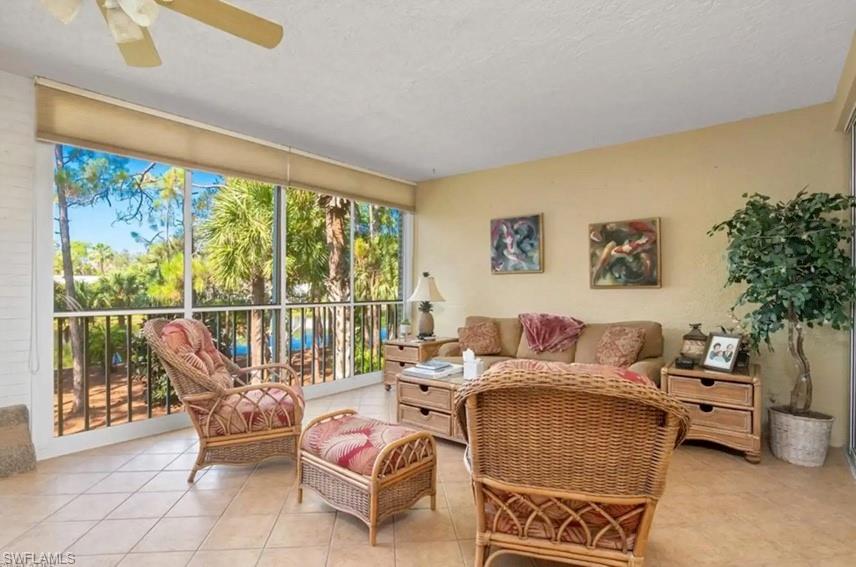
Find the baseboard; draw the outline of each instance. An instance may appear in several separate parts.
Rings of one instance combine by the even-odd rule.
[[[37,460],[42,460],[150,436],[188,427],[191,425],[188,416],[183,412],[171,415],[99,429],[61,437],[54,437],[44,444],[35,448]],[[311,400],[381,383],[383,379],[382,372],[373,372],[332,382],[312,385],[304,387],[305,400]]]
[[[382,383],[383,379],[383,373],[381,371],[364,374],[341,380],[319,384],[312,385],[304,387],[304,396],[306,400],[311,400],[377,384]]]
[[[36,447],[37,460],[43,460],[51,458],[150,436],[188,427],[191,425],[188,416],[183,412],[141,421],[112,426],[50,439],[47,443]]]
[[[856,479],[856,448],[849,448],[845,450],[845,454],[849,464],[852,476]]]

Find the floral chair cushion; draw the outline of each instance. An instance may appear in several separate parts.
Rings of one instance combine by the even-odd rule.
[[[565,543],[576,543],[589,546],[619,550],[632,550],[640,520],[644,511],[644,505],[602,504],[514,492],[509,492],[485,487],[485,507],[486,527],[492,531],[522,537],[531,537]]]
[[[374,465],[381,451],[392,442],[416,432],[407,428],[356,415],[346,415],[346,416],[319,423],[304,433],[302,449],[328,462],[364,476],[371,476]]]
[[[185,362],[200,371],[209,375],[215,383],[224,388],[229,388],[233,386],[233,380],[213,342],[211,334],[207,327],[200,321],[192,319],[177,319],[166,324],[161,331],[161,338],[167,347],[182,358]]]
[[[284,390],[274,386],[233,393],[221,399],[213,399],[209,401],[195,401],[187,404],[189,410],[195,414],[205,434],[212,437],[270,430],[292,426],[296,423],[295,400]],[[299,385],[292,386],[298,395],[297,403],[303,406],[303,392]]]

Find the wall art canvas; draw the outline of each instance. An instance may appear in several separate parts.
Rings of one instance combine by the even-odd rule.
[[[491,271],[495,274],[502,274],[543,272],[543,218],[541,214],[495,219],[490,220],[491,242]]]
[[[640,219],[593,224],[589,226],[590,270],[590,287],[597,288],[647,287],[658,288],[661,284],[660,241],[660,218],[655,218]]]

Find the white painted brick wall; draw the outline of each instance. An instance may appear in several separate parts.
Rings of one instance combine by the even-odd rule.
[[[0,71],[0,407],[20,403],[30,405],[30,375],[28,366],[30,323],[30,278],[33,268],[31,259],[32,243],[32,194],[34,182],[35,138],[34,89],[32,79]]]

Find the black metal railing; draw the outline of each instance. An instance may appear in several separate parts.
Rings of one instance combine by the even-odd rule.
[[[65,313],[54,317],[54,382],[55,434],[59,436],[167,415],[181,410],[181,405],[160,363],[140,333],[145,322],[153,317],[174,318],[184,316],[182,311],[155,310],[119,312]],[[383,341],[396,336],[403,309],[402,302],[368,302],[357,304],[327,304],[292,306],[204,308],[192,313],[210,329],[218,349],[242,367],[282,360],[289,362],[298,374],[303,385],[320,384],[380,370],[383,366]],[[81,348],[77,374],[74,368],[72,327],[78,326]]]

